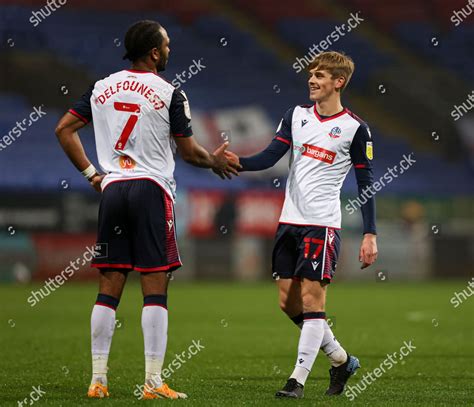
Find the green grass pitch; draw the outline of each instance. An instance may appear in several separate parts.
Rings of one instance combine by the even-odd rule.
[[[109,390],[112,396],[107,400],[90,400],[85,397],[90,378],[89,321],[91,308],[96,296],[96,285],[68,283],[32,308],[25,302],[33,286],[0,285],[1,320],[0,355],[0,406],[16,406],[37,386],[46,393],[33,405],[76,406],[127,406],[140,404],[176,403],[192,406],[288,405],[329,406],[350,405],[367,406],[474,406],[474,298],[470,298],[456,308],[449,302],[455,291],[466,289],[467,281],[402,284],[391,282],[364,284],[335,283],[329,288],[327,314],[334,319],[334,332],[345,348],[359,357],[362,367],[348,384],[358,383],[364,373],[374,370],[385,358],[387,353],[398,352],[404,341],[411,341],[416,349],[379,378],[352,402],[347,397],[329,398],[323,395],[327,385],[329,362],[321,352],[305,388],[305,400],[275,400],[273,395],[285,382],[294,365],[299,332],[278,308],[274,284],[208,283],[182,283],[173,281],[169,294],[170,317],[168,350],[165,366],[197,340],[204,348],[173,372],[167,382],[174,388],[189,394],[189,399],[176,401],[138,401],[134,395],[135,385],[143,383],[143,342],[140,324],[142,301],[140,288],[136,282],[129,281],[117,313],[118,323],[109,360]]]

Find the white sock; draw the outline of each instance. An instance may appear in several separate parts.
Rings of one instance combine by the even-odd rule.
[[[298,348],[298,355],[295,368],[290,378],[296,379],[298,383],[304,385],[313,365],[320,347],[324,334],[324,319],[309,319],[304,321],[300,336]]]
[[[337,367],[343,364],[347,361],[347,353],[342,347],[335,337],[331,329],[326,321],[324,321],[324,336],[322,341],[321,348],[326,355],[329,359],[332,366]]]
[[[108,355],[96,355],[92,354],[92,367],[93,373],[92,377],[91,384],[100,383],[106,386],[107,384],[107,374],[108,366],[107,368],[108,359]]]
[[[167,309],[162,306],[154,305],[147,305],[143,307],[142,316],[142,328],[144,337],[145,359],[145,383],[153,387],[160,387],[162,384],[161,374],[167,343],[168,315]]]
[[[96,304],[94,305],[91,317],[91,340],[92,368],[93,374],[91,384],[99,382],[107,386],[107,364],[113,335],[115,327],[115,319],[116,311],[113,309],[106,306]]]

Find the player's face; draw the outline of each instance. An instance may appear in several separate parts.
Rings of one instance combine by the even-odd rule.
[[[340,88],[343,80],[343,78],[339,78],[333,79],[328,71],[322,70],[318,70],[315,68],[309,72],[308,87],[309,85],[309,97],[311,101],[318,102],[326,100],[336,93],[336,88]]]
[[[170,43],[170,39],[165,29],[162,28],[163,41],[161,49],[159,51],[159,59],[156,64],[157,71],[160,72],[165,70],[169,57],[170,49],[169,47]]]

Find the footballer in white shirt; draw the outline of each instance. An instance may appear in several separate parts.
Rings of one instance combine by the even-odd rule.
[[[327,395],[337,395],[342,393],[349,378],[360,366],[358,359],[346,352],[335,338],[326,320],[325,304],[327,287],[334,275],[340,248],[341,209],[340,192],[344,179],[353,164],[360,193],[373,184],[372,162],[373,156],[373,139],[367,124],[341,105],[341,94],[347,85],[354,70],[354,64],[351,58],[341,53],[329,51],[318,54],[308,67],[309,98],[314,104],[297,106],[288,110],[285,114],[270,145],[263,151],[251,157],[241,158],[226,150],[226,157],[242,165],[241,171],[257,171],[271,167],[290,150],[289,174],[286,186],[285,199],[276,235],[272,261],[272,272],[279,289],[280,308],[301,328],[296,365],[283,389],[276,393],[276,397],[303,398],[305,384],[320,348],[327,355],[331,363],[329,388],[325,391]],[[370,196],[361,207],[364,228],[359,260],[364,268],[374,263],[377,256],[375,217],[375,198]]]
[[[161,371],[166,350],[168,319],[167,298],[168,274],[182,265],[176,241],[174,212],[175,184],[173,174],[175,165],[174,156],[176,150],[185,161],[197,167],[209,168],[222,178],[238,175],[239,165],[228,160],[225,156],[226,142],[210,155],[193,137],[189,102],[184,92],[175,88],[157,73],[165,69],[170,51],[170,40],[165,29],[156,21],[144,20],[131,25],[125,36],[126,59],[131,60],[131,69],[122,70],[96,82],[59,121],[56,131],[60,144],[74,165],[102,195],[99,212],[97,246],[98,253],[91,266],[100,269],[99,293],[91,317],[92,378],[88,393],[89,398],[109,397],[107,379],[108,359],[115,323],[115,313],[129,272],[133,270],[140,273],[144,302],[142,317],[145,357],[145,381],[140,397],[147,399],[166,398],[186,398],[185,394],[171,389],[161,378]],[[78,134],[79,130],[92,120],[100,170],[96,170],[85,153]]]

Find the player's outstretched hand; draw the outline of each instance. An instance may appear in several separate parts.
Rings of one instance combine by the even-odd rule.
[[[91,186],[98,192],[100,193],[102,192],[101,187],[101,183],[105,175],[104,174],[100,175],[98,174],[93,177],[92,178],[90,181]]]
[[[219,148],[214,151],[213,155],[215,158],[215,166],[211,169],[224,180],[225,178],[232,179],[232,174],[238,177],[239,173],[238,171],[241,167],[238,161],[233,160],[229,159],[226,153],[231,153],[225,151],[230,142],[224,142]]]
[[[234,162],[240,165],[240,161],[238,156],[234,153],[230,151],[226,150],[225,151],[225,156],[229,161]]]
[[[376,235],[368,233],[365,234],[360,248],[359,257],[359,262],[362,262],[361,270],[371,265],[376,261],[378,253],[376,239]]]

